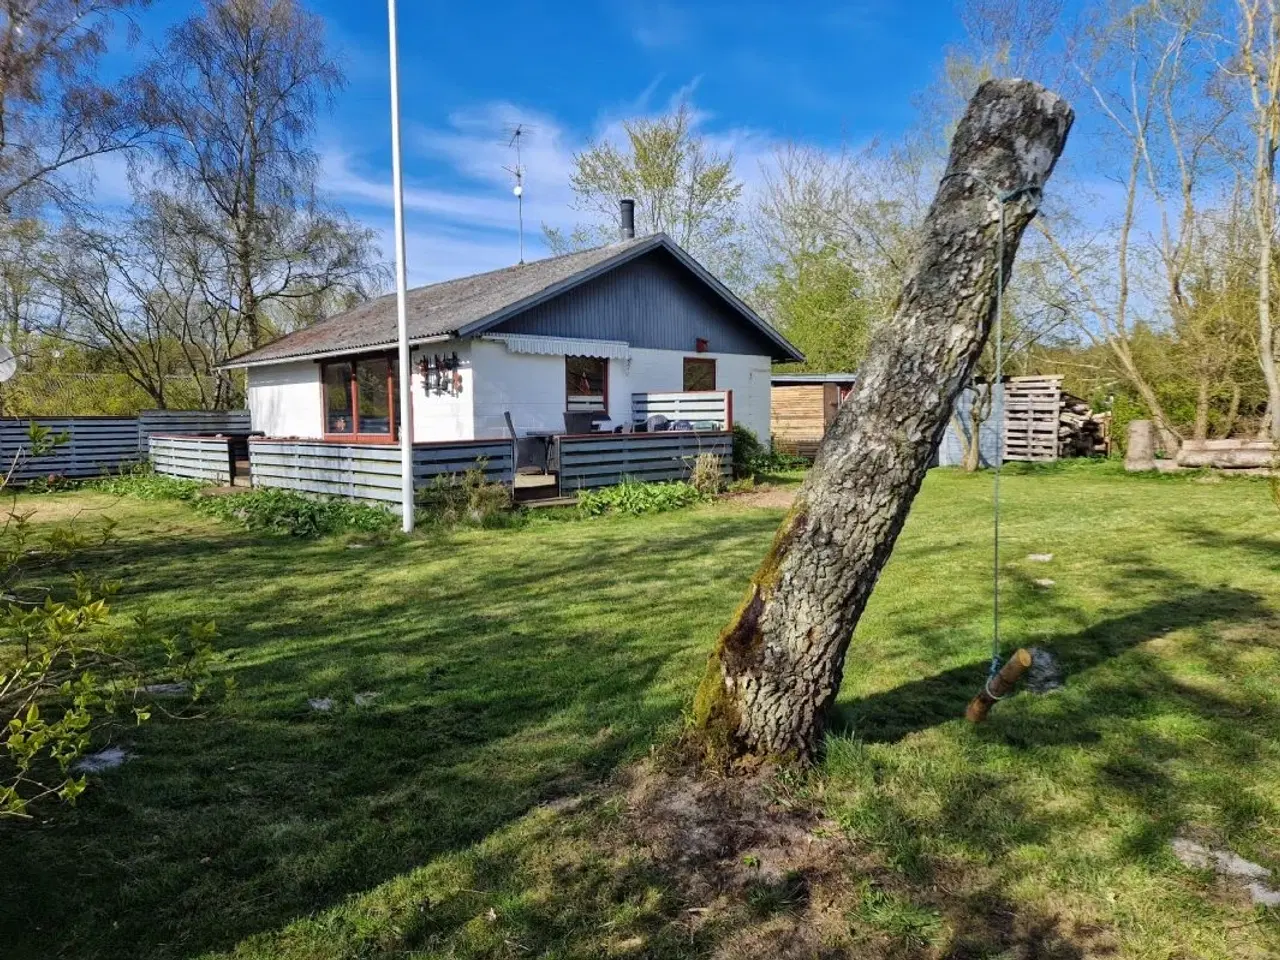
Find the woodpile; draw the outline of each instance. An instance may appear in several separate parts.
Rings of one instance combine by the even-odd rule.
[[[1110,452],[1110,413],[1093,413],[1086,401],[1062,391],[1062,375],[1010,377],[1004,381],[1004,403],[1005,411],[1004,438],[1005,460],[1015,461],[1051,462],[1064,457],[1105,456]]]
[[[1111,416],[1110,412],[1094,413],[1085,400],[1063,393],[1059,420],[1059,457],[1074,457],[1107,456],[1110,451],[1110,428]]]

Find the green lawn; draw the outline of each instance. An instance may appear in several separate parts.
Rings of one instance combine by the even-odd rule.
[[[723,503],[650,518],[536,523],[519,530],[446,533],[357,549],[338,539],[310,543],[254,536],[194,515],[188,507],[76,493],[31,499],[45,517],[104,512],[120,519],[121,541],[84,561],[127,582],[116,608],[123,617],[145,605],[169,622],[216,617],[240,693],[203,721],[156,721],[122,735],[135,760],[96,779],[74,810],[47,810],[47,822],[0,831],[9,894],[0,905],[0,952],[6,957],[190,957],[236,950],[243,958],[707,956],[731,950],[742,920],[732,904],[694,928],[665,866],[618,842],[623,802],[602,782],[677,727],[716,631],[732,610],[782,511]],[[1174,834],[1194,836],[1280,871],[1280,516],[1263,482],[1126,477],[1111,466],[1074,466],[1005,477],[1005,637],[1054,650],[1068,675],[1064,691],[1002,702],[987,725],[971,729],[960,715],[985,674],[989,636],[989,476],[932,473],[851,648],[834,736],[823,767],[787,788],[819,800],[854,850],[834,891],[833,956],[1261,957],[1280,953],[1280,919],[1167,853]],[[784,899],[745,907],[750,922],[779,923],[798,908]],[[308,697],[332,697],[332,713],[313,712]],[[1027,562],[1028,553],[1054,553],[1051,563]]]

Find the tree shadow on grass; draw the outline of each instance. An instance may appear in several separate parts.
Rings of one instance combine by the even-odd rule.
[[[1262,597],[1250,591],[1227,588],[1195,591],[1162,599],[1130,613],[1103,620],[1070,635],[1037,643],[1054,655],[1069,678],[1173,630],[1215,623],[1241,623],[1272,616]],[[982,689],[990,663],[985,658],[854,701],[837,705],[830,728],[833,733],[855,735],[869,742],[895,742],[906,735],[962,717],[968,701]]]
[[[58,811],[47,825],[0,834],[8,868],[24,878],[25,897],[0,908],[0,939],[15,958],[57,955],[183,957],[229,947],[258,931],[275,929],[483,838],[546,800],[581,789],[647,748],[658,728],[678,715],[689,669],[705,652],[698,637],[729,613],[739,583],[774,521],[742,514],[653,529],[636,524],[569,525],[559,536],[465,535],[352,550],[338,541],[302,542],[238,534],[133,540],[87,554],[127,580],[118,604],[123,615],[144,605],[174,629],[194,617],[217,617],[223,651],[241,694],[200,721],[158,721],[120,734],[136,759],[96,780],[75,809]],[[308,707],[308,697],[330,698],[328,713]],[[358,707],[353,696],[370,692],[377,698]]]

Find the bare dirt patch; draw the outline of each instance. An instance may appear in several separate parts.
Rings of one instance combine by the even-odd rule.
[[[798,485],[779,486],[767,485],[746,492],[733,494],[726,498],[730,503],[747,508],[767,508],[786,509],[790,507],[799,489]]]

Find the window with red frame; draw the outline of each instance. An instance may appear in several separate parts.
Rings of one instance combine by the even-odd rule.
[[[322,363],[321,375],[324,395],[324,434],[326,438],[364,442],[394,442],[396,438],[397,392],[393,365],[389,357],[372,357]]]

